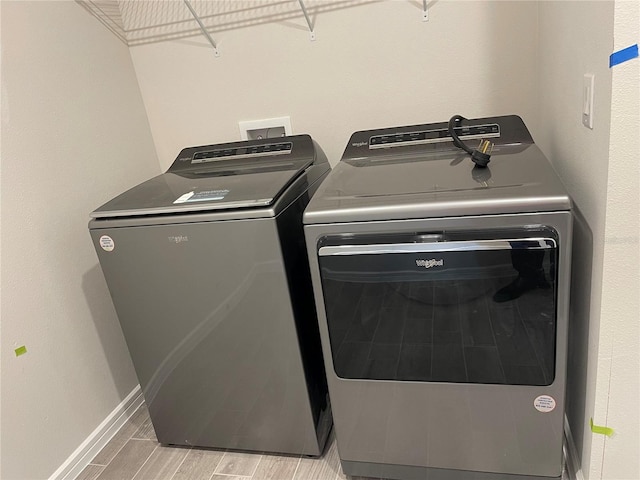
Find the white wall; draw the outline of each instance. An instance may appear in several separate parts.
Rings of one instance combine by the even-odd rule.
[[[48,478],[138,383],[87,231],[88,213],[119,192],[159,172],[158,163],[127,48],[75,2],[1,2],[2,13],[2,335],[2,480]],[[25,344],[28,353],[16,358],[14,348]]]
[[[161,164],[165,169],[184,146],[239,140],[238,121],[290,115],[294,133],[310,133],[325,150],[333,164],[338,161],[349,137],[355,130],[445,120],[458,113],[468,117],[518,113],[530,124],[536,123],[536,85],[537,7],[535,2],[430,2],[429,22],[422,22],[421,2],[394,1],[356,5],[350,8],[319,14],[315,20],[316,41],[312,42],[301,14],[299,20],[261,25],[214,33],[221,57],[216,58],[203,37],[132,47],[131,53]]]
[[[580,450],[583,474],[588,478],[640,478],[638,467],[638,379],[640,375],[638,345],[638,171],[637,163],[638,139],[638,63],[625,65],[614,70],[612,107],[612,75],[608,65],[608,57],[614,50],[614,1],[606,2],[540,2],[539,7],[539,118],[538,143],[555,164],[586,223],[578,226],[575,236],[570,360],[567,413],[575,442]],[[622,48],[638,41],[638,2],[617,1],[616,6],[616,48]],[[594,130],[589,130],[581,125],[582,79],[584,73],[595,73]],[[618,435],[610,440],[590,432],[589,423],[591,417],[597,425],[609,425],[620,430]]]
[[[2,229],[1,214],[0,217],[0,338],[1,340],[2,324],[1,308],[2,302],[2,256],[1,254],[2,250],[1,246],[2,240]],[[0,201],[2,197],[2,169],[1,165],[2,143],[2,136],[0,133]],[[2,9],[0,4],[0,55],[2,51]],[[1,423],[2,401],[2,380],[1,369],[0,371],[0,425]],[[1,429],[0,432],[0,476],[2,471],[2,440]],[[0,79],[2,78],[2,61],[0,57]],[[0,341],[0,361],[1,359],[1,353],[3,349],[2,343]],[[1,85],[2,81],[0,80],[0,95],[1,97]],[[1,104],[0,106],[0,115],[1,113]]]
[[[538,73],[539,127],[537,138],[538,144],[552,161],[572,196],[576,207],[584,217],[585,225],[578,224],[574,236],[573,289],[567,400],[567,415],[582,464],[583,472],[588,475],[592,458],[603,458],[596,445],[592,446],[592,435],[589,429],[589,419],[593,414],[596,397],[596,388],[600,322],[600,308],[609,140],[611,85],[611,74],[608,68],[608,57],[613,47],[613,2],[558,2],[539,3],[539,68]],[[586,129],[581,123],[582,101],[582,78],[585,73],[595,73],[594,130]]]
[[[640,150],[640,61],[636,59],[612,68],[612,98],[607,200],[603,264],[603,283],[597,379],[597,399],[594,412],[594,421],[611,426],[617,432],[613,438],[600,437],[604,452],[601,465],[594,458],[589,478],[620,479],[640,479],[640,324],[638,314],[640,310],[640,173],[638,158]],[[640,3],[636,1],[617,1],[615,7],[614,52],[640,42]]]

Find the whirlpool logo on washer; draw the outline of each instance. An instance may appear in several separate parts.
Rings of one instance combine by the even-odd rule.
[[[188,242],[189,240],[188,236],[184,235],[179,235],[175,236],[168,236],[168,240],[172,243],[179,244],[184,242]]]
[[[416,261],[416,265],[420,267],[423,267],[428,269],[433,267],[442,266],[444,265],[444,260],[442,259],[417,259]]]

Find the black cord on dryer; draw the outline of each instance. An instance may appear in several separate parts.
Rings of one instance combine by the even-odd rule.
[[[467,121],[467,119],[459,115],[455,115],[448,121],[448,132],[452,139],[454,145],[471,155],[471,159],[479,168],[486,168],[490,160],[491,152],[493,148],[493,143],[487,140],[481,139],[477,148],[473,150],[464,143],[458,136],[455,130],[456,127],[461,127],[463,121]]]

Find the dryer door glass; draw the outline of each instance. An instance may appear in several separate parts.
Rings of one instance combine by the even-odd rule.
[[[341,378],[410,381],[525,385],[551,385],[555,375],[557,238],[544,229],[545,236],[462,240],[451,236],[434,239],[430,236],[420,235],[394,243],[352,241],[346,244],[330,238],[322,242],[318,254],[334,370]]]

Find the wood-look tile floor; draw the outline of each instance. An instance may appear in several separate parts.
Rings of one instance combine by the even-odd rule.
[[[331,433],[323,456],[319,458],[248,453],[222,450],[209,450],[164,446],[158,443],[152,426],[147,407],[143,404],[111,440],[79,475],[76,480],[337,480],[351,478],[344,475],[341,469],[334,435]]]

